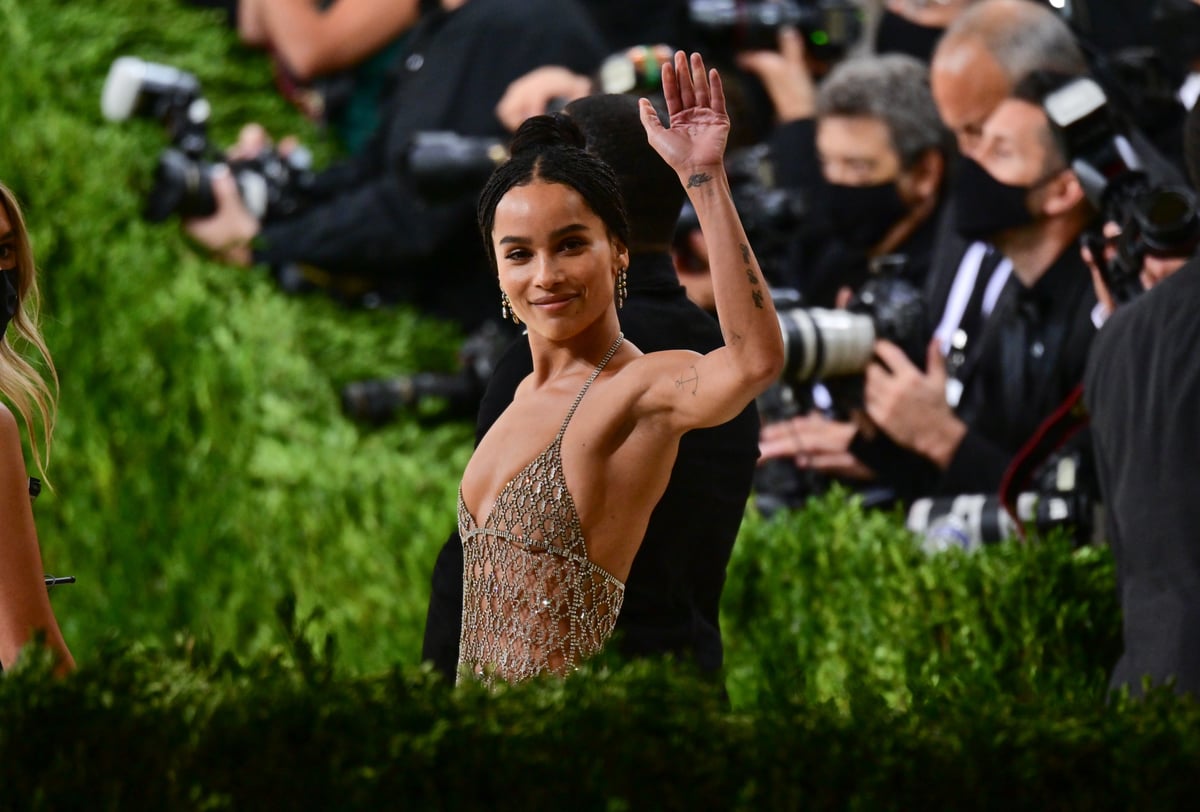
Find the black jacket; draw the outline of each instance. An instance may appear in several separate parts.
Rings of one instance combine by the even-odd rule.
[[[964,371],[964,396],[958,412],[969,429],[937,487],[939,493],[995,493],[1012,458],[1082,380],[1088,352],[1095,330],[1091,317],[1096,301],[1089,273],[1075,244],[1068,246],[1031,289],[1011,278],[984,330],[974,369]]]
[[[1124,652],[1111,675],[1114,687],[1128,685],[1138,694],[1143,676],[1150,675],[1157,683],[1174,676],[1177,690],[1200,694],[1200,416],[1200,367],[1195,352],[1200,343],[1200,260],[1195,260],[1137,300],[1119,308],[1098,333],[1088,361],[1085,392],[1100,488],[1105,508],[1107,538],[1115,558],[1118,595],[1122,609]]]
[[[706,672],[720,669],[723,655],[719,626],[719,605],[727,565],[744,511],[758,454],[758,416],[753,402],[735,419],[721,426],[690,432],[683,437],[668,486],[654,512],[626,583],[623,607],[615,628],[621,652],[630,657],[672,653],[692,657]],[[619,314],[624,335],[644,352],[683,348],[706,353],[724,343],[717,322],[687,299],[667,255],[632,255],[628,281],[629,298]],[[432,591],[422,657],[433,661],[441,672],[452,678],[457,665],[462,603],[462,545],[456,532],[439,553],[432,580]],[[533,369],[527,339],[522,337],[510,347],[496,368],[480,407],[476,438],[481,438],[510,402],[517,386]]]

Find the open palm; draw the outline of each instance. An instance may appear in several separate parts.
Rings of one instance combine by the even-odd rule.
[[[700,54],[692,54],[690,62],[684,52],[677,51],[673,62],[663,66],[662,82],[669,118],[669,128],[663,127],[649,102],[642,99],[642,116],[649,143],[677,173],[685,174],[700,168],[716,166],[722,164],[730,125],[721,81],[716,71],[706,71]]]

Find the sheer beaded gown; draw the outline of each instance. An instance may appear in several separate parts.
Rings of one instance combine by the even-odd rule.
[[[624,339],[620,334],[581,389],[550,445],[504,486],[481,526],[470,513],[459,489],[458,522],[464,553],[464,592],[459,675],[470,674],[489,685],[498,679],[515,682],[547,672],[565,676],[601,648],[612,632],[622,605],[624,584],[590,560],[575,503],[567,487],[562,466],[561,443],[568,424],[587,391]]]

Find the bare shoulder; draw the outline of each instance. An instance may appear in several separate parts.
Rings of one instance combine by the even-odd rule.
[[[21,439],[19,427],[15,416],[7,405],[0,400],[0,448],[7,449],[13,446],[20,448]]]
[[[6,405],[0,402],[0,490],[5,493],[16,492],[23,492],[26,475],[24,458],[19,427],[14,414]]]

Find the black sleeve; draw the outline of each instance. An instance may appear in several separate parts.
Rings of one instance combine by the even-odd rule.
[[[533,371],[532,359],[527,335],[522,335],[513,341],[504,352],[494,368],[481,401],[476,424],[476,445],[480,442],[486,433],[512,401],[518,384]]]
[[[463,593],[463,552],[461,538],[455,530],[439,553],[432,573],[430,602],[428,607],[422,647],[422,660],[431,662],[439,673],[452,682],[456,679],[460,640]]]
[[[809,192],[824,182],[816,149],[816,119],[810,118],[785,123],[776,127],[769,137],[768,142],[777,185],[784,188]]]
[[[1013,456],[985,437],[983,433],[973,428],[969,428],[955,453],[948,467],[942,474],[936,488],[937,492],[948,494],[994,494],[998,492],[1005,472]]]
[[[428,257],[463,221],[466,203],[429,205],[392,174],[382,170],[379,175],[361,185],[346,185],[340,192],[319,200],[296,216],[266,222],[256,242],[255,261],[271,264],[298,262],[316,266],[332,274],[347,273],[384,276],[398,272],[406,263]]]

